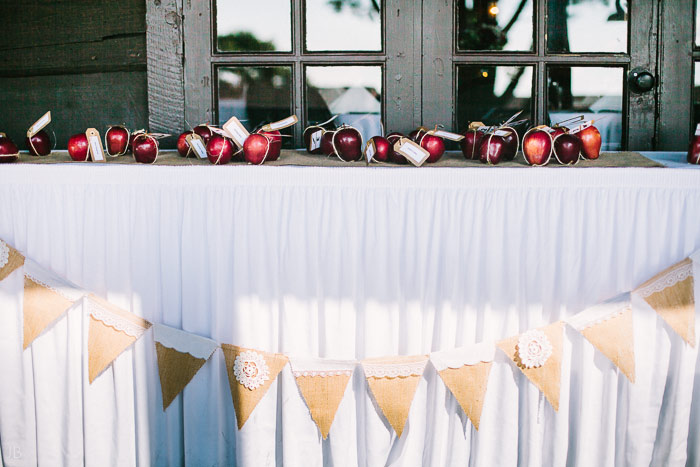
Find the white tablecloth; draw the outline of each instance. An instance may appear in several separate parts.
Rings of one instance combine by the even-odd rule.
[[[459,169],[244,167],[169,167],[70,165],[0,166],[0,237],[45,267],[143,317],[227,343],[296,355],[352,359],[378,356],[419,354],[507,336],[561,319],[632,288],[700,248],[700,171],[676,169]],[[700,465],[700,365],[697,354],[650,312],[634,314],[638,380],[632,385],[574,329],[565,329],[560,410],[555,413],[538,391],[500,352],[493,366],[479,432],[474,430],[430,365],[418,388],[404,435],[398,440],[372,403],[360,373],[354,375],[326,442],[321,440],[287,366],[243,428],[238,432],[221,351],[216,353],[165,413],[162,409],[152,333],[148,332],[91,385],[87,384],[86,319],[77,307],[22,353],[18,297],[0,293],[0,441],[4,465],[107,465],[376,466],[510,466],[563,465],[596,466],[686,465]],[[23,279],[15,273],[3,287]]]

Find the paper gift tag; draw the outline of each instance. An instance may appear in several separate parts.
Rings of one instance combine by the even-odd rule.
[[[45,127],[51,122],[51,112],[49,111],[45,114],[30,127],[27,132],[27,137],[31,138],[31,137],[35,135]]]
[[[446,131],[440,130],[438,130],[433,132],[434,135],[439,137],[453,141],[460,141],[464,139],[464,136],[462,135]]]
[[[593,122],[592,119],[591,121],[587,121],[575,127],[570,130],[570,134],[575,134],[579,132],[588,127],[592,126]]]
[[[264,125],[262,128],[263,131],[271,131],[280,130],[294,125],[298,123],[298,119],[296,115],[291,116],[279,121]]]
[[[206,148],[202,139],[198,134],[194,133],[195,134],[189,134],[186,136],[186,140],[189,146],[195,153],[200,159],[207,159],[208,156]]]
[[[394,150],[405,157],[416,166],[419,167],[425,162],[430,155],[428,151],[412,141],[406,138],[402,138],[394,144]]]
[[[508,136],[511,134],[507,131],[501,130],[497,130],[493,132],[494,135],[504,137]]]
[[[700,124],[698,124],[695,131],[695,136],[700,136]]]
[[[91,156],[93,162],[106,162],[105,155],[103,148],[102,143],[99,132],[94,128],[89,128],[86,132],[86,136],[88,140],[89,149],[89,153]]]
[[[373,139],[370,139],[367,144],[366,146],[365,153],[367,163],[370,163],[372,159],[376,152],[376,148],[375,143]]]
[[[228,135],[237,145],[240,148],[242,148],[245,141],[250,135],[250,134],[247,130],[235,116],[230,119],[223,125],[223,129]]]
[[[321,147],[322,136],[323,136],[324,131],[325,130],[321,129],[311,134],[310,152],[311,151],[313,151]]]

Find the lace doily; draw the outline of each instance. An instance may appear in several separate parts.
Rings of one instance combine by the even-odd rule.
[[[524,368],[535,368],[543,366],[552,353],[552,346],[546,335],[541,330],[533,329],[521,335],[518,341],[518,354]]]
[[[409,363],[384,364],[364,363],[362,364],[367,377],[388,378],[415,376],[422,376],[428,359],[422,361]]]
[[[237,381],[248,389],[253,390],[261,386],[265,381],[269,380],[269,368],[262,354],[252,351],[245,351],[235,357],[234,366],[234,375]]]
[[[687,260],[673,267],[661,276],[654,280],[654,282],[646,286],[639,288],[635,292],[643,298],[649,297],[652,294],[660,292],[669,287],[671,287],[680,282],[692,276],[692,261]]]
[[[588,308],[577,314],[565,320],[571,326],[578,331],[582,331],[591,326],[596,325],[613,318],[630,308],[630,300],[629,293],[625,293],[601,304]]]
[[[4,267],[9,261],[9,254],[10,252],[9,247],[4,241],[0,240],[0,269]]]
[[[104,324],[133,337],[139,338],[145,331],[145,328],[108,310],[92,300],[88,299],[88,307],[90,315]]]
[[[26,260],[24,274],[34,282],[52,291],[70,301],[75,302],[82,298],[86,293],[53,273],[43,268],[32,260]]]

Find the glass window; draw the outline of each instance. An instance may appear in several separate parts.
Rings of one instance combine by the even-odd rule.
[[[548,11],[547,48],[549,52],[585,52],[622,53],[627,52],[628,23],[628,9],[626,0],[578,0],[574,1],[547,1]]]
[[[243,53],[258,52],[292,52],[291,4],[290,0],[267,0],[263,7],[258,3],[245,0],[216,0],[216,21],[215,27],[217,36],[216,49],[221,52],[238,52]]]
[[[693,98],[693,131],[695,130],[695,126],[700,122],[700,62],[695,61],[694,66],[694,75]]]
[[[305,0],[305,47],[307,51],[382,51],[381,16],[381,0]]]
[[[457,0],[457,9],[458,28],[457,35],[457,49],[461,51],[493,50],[514,51],[533,51],[533,0]]]

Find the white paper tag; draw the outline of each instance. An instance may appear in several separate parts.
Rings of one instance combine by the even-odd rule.
[[[298,121],[297,115],[293,115],[282,120],[268,124],[263,126],[263,131],[273,131],[283,129],[295,125]]]
[[[592,126],[593,121],[587,121],[575,127],[570,130],[570,134],[575,134],[579,132],[588,127]]]
[[[421,166],[429,157],[429,152],[423,148],[421,146],[406,138],[402,138],[394,144],[394,150],[405,157],[416,166]]]
[[[93,128],[89,128],[86,132],[86,136],[88,140],[89,147],[89,151],[91,155],[93,162],[106,162],[105,157],[101,139],[98,131]]]
[[[319,130],[311,134],[310,151],[313,151],[321,147],[321,143],[324,130]]]
[[[438,131],[433,132],[434,135],[439,137],[453,141],[460,141],[464,139],[464,135],[456,134],[454,133],[441,130],[436,130]]]
[[[235,116],[230,119],[223,125],[223,129],[228,135],[237,145],[240,148],[242,148],[246,140],[250,135],[250,134],[247,130]]]
[[[483,133],[488,132],[488,131],[490,127],[486,126],[481,126],[477,128],[476,131],[485,132]]]
[[[376,153],[376,147],[374,141],[375,140],[370,139],[367,144],[365,151],[365,155],[366,157],[367,163],[371,162],[371,161],[373,157]]]
[[[45,114],[30,127],[27,132],[27,136],[30,138],[35,135],[45,127],[51,122],[51,112],[49,111]]]
[[[202,139],[198,134],[190,134],[185,138],[188,144],[200,159],[207,159],[208,155]]]
[[[502,130],[497,130],[492,133],[497,136],[505,137],[510,135],[510,132]]]
[[[700,124],[698,124],[696,128],[695,135],[696,136],[700,136]]]

